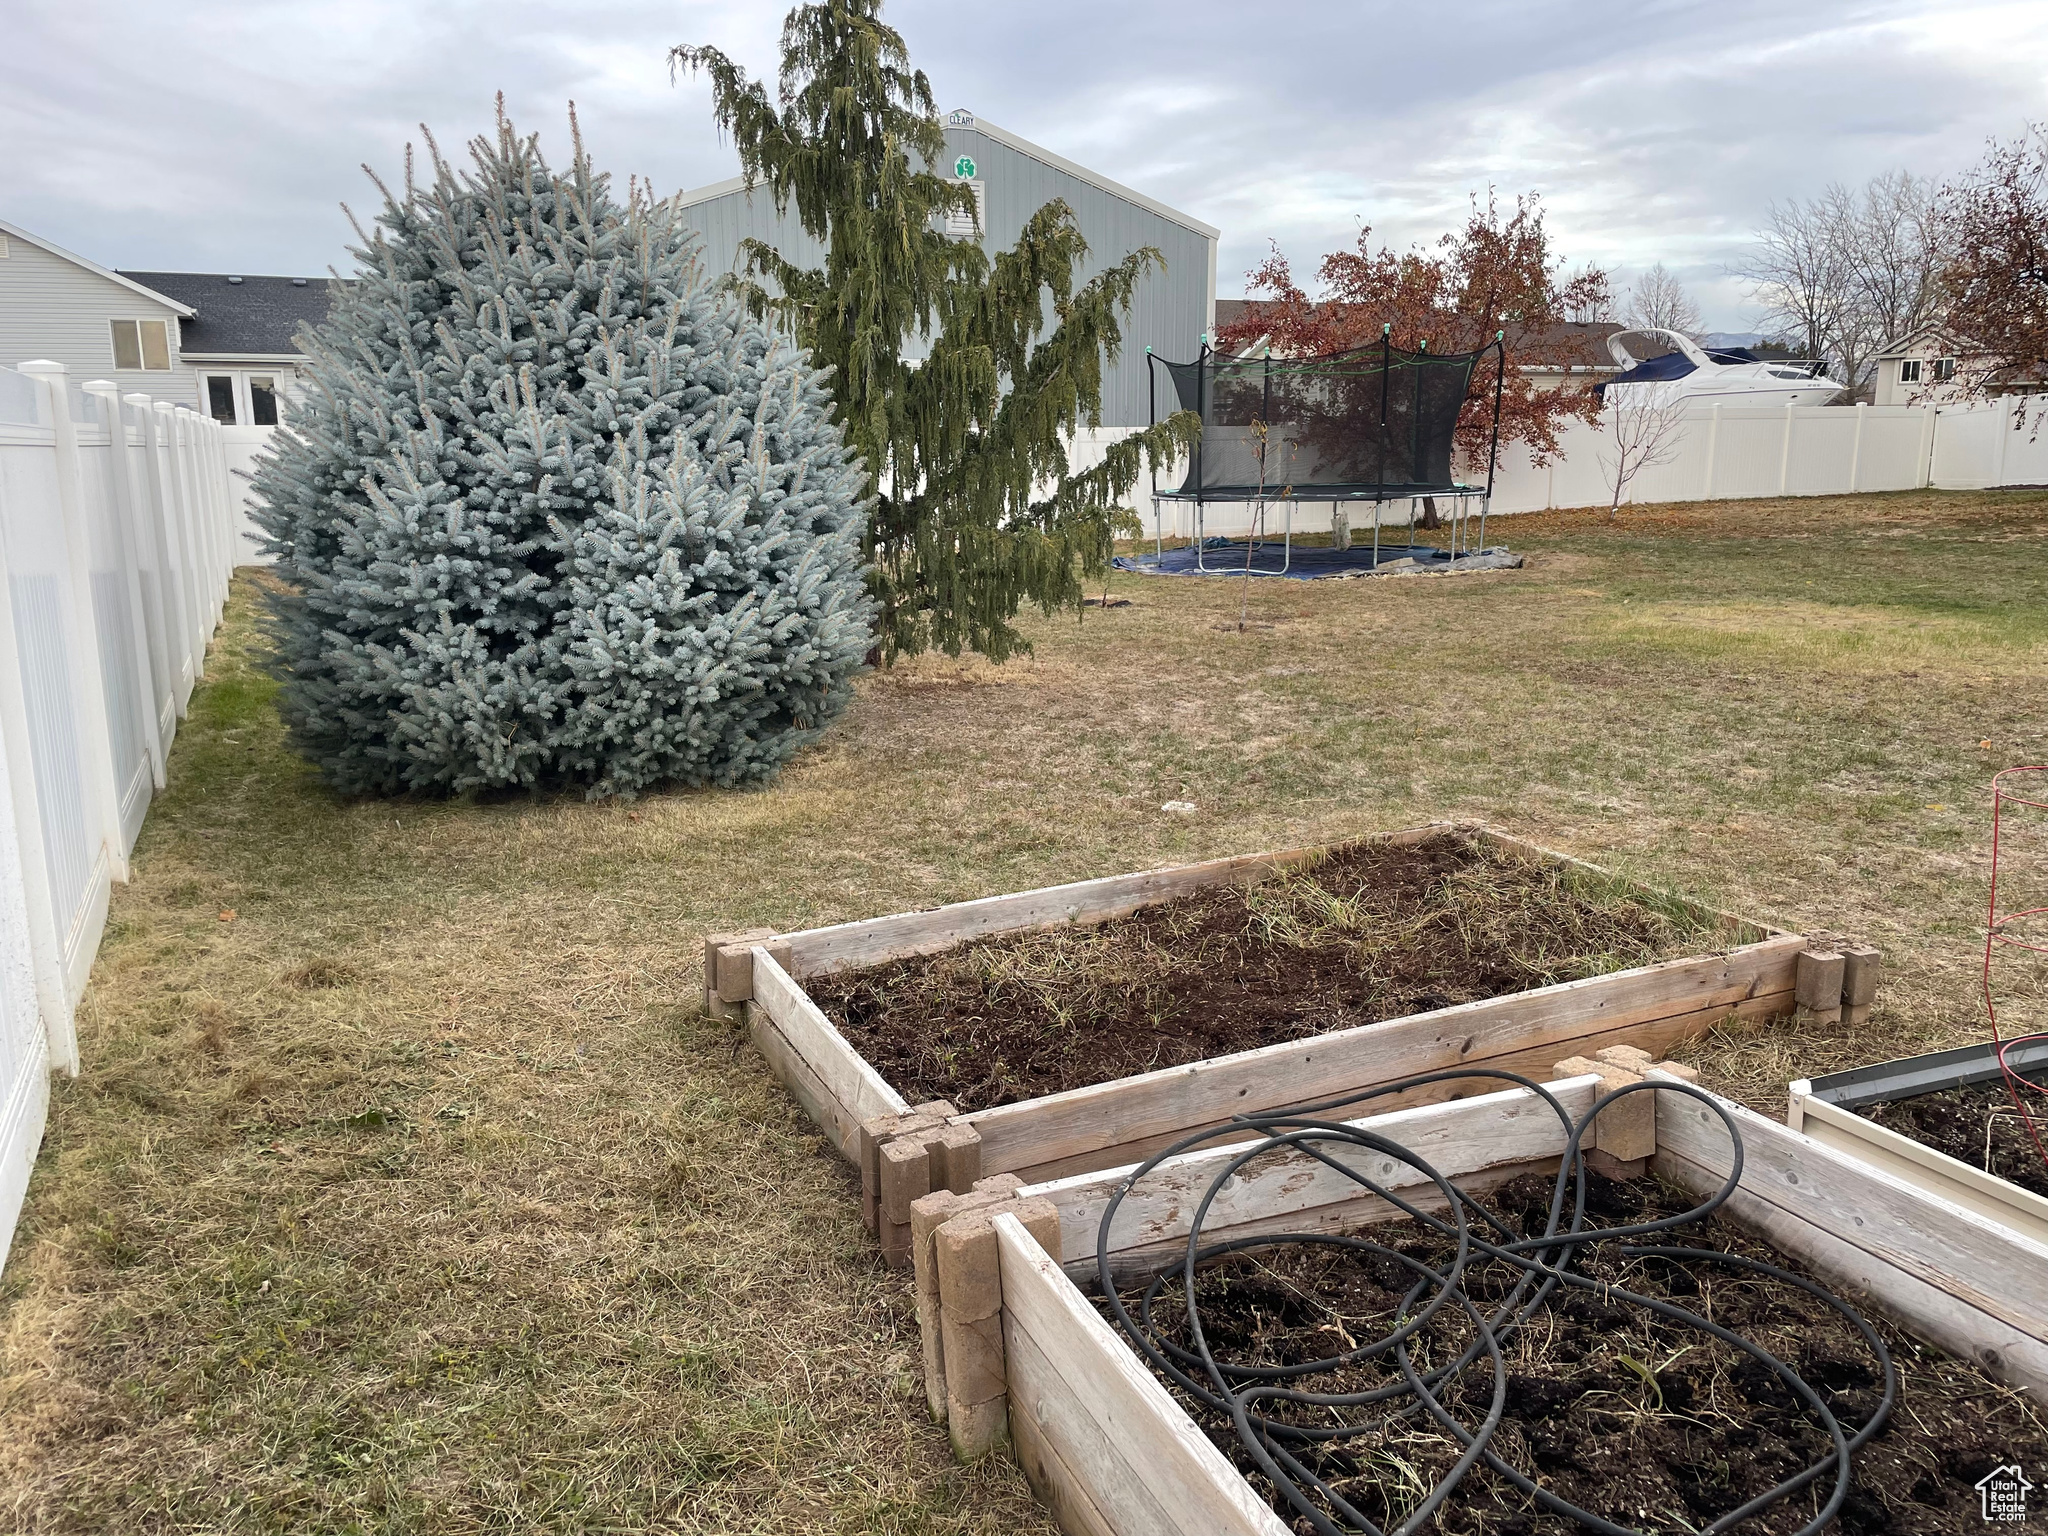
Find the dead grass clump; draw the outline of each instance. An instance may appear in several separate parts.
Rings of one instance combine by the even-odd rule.
[[[344,987],[354,984],[361,979],[355,967],[346,962],[329,957],[318,956],[288,970],[283,977],[286,985],[301,990],[314,990]]]

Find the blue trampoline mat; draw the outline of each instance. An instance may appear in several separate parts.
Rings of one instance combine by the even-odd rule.
[[[1369,541],[1361,545],[1354,536],[1353,548],[1342,550],[1327,546],[1294,545],[1290,552],[1280,540],[1258,540],[1250,549],[1250,574],[1307,580],[1376,574],[1375,551]],[[1194,545],[1165,551],[1162,557],[1150,553],[1115,558],[1115,569],[1142,574],[1171,575],[1243,575],[1246,569],[1246,541],[1212,538],[1202,544],[1200,567]],[[1496,546],[1460,555],[1454,562],[1448,551],[1430,546],[1381,543],[1377,551],[1377,568],[1412,560],[1400,570],[1481,568],[1505,563],[1506,549]]]

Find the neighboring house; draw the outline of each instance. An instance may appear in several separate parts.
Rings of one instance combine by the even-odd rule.
[[[1105,437],[1116,437],[1151,420],[1147,350],[1172,361],[1191,359],[1214,326],[1218,229],[960,110],[943,118],[947,147],[946,174],[972,185],[982,214],[983,242],[991,251],[1012,247],[1029,217],[1051,199],[1065,200],[1089,246],[1083,280],[1146,245],[1158,248],[1166,266],[1139,283],[1124,327],[1121,359],[1105,371],[1102,416]],[[779,216],[771,195],[737,177],[681,196],[686,218],[702,233],[708,265],[717,273],[733,270],[740,240],[752,236],[766,241],[799,265],[823,264],[823,248],[803,231],[793,205]],[[955,215],[947,230],[958,238],[974,238],[973,225]],[[1168,410],[1163,379],[1160,415]]]
[[[328,315],[330,279],[318,278],[131,271],[118,274],[187,308],[182,324],[181,360],[197,378],[196,395],[203,408],[225,427],[247,429],[277,426],[280,401],[293,398],[304,359],[293,341],[301,324],[319,324]]]
[[[28,360],[51,360],[65,365],[74,384],[101,379],[113,380],[126,392],[144,392],[160,400],[198,407],[198,383],[181,350],[181,325],[195,314],[191,306],[0,220],[0,366],[14,367]]]
[[[293,340],[302,324],[318,324],[327,317],[334,280],[327,278],[130,271],[118,274],[183,306],[181,362],[190,372],[198,405],[223,426],[229,465],[241,484],[268,443],[283,411],[299,392],[304,359]],[[237,563],[267,563],[268,557],[256,553],[257,530],[247,515],[245,494]]]
[[[1937,404],[1982,395],[2040,393],[2048,384],[2048,376],[2038,369],[2001,367],[1998,359],[1972,340],[1934,321],[1881,348],[1874,361],[1873,403],[1877,405]]]
[[[1928,323],[1881,348],[1873,360],[1872,403],[1878,406],[1907,405],[1961,394],[1970,376],[1986,371],[1991,362],[1974,343],[1956,336],[1938,323]]]
[[[111,270],[0,220],[0,366],[42,358],[65,364],[73,384],[109,378],[128,391],[208,412],[225,427],[230,468],[245,473],[271,437],[285,403],[295,396],[304,359],[293,342],[300,323],[317,323],[327,316],[331,279]],[[239,564],[257,561],[245,515]]]

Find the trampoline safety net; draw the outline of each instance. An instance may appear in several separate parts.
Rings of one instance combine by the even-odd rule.
[[[1201,441],[1182,486],[1163,495],[1200,500],[1398,498],[1451,491],[1454,433],[1479,352],[1448,354],[1416,352],[1380,345],[1310,358],[1237,358],[1205,350],[1194,363],[1151,359],[1169,377],[1178,408],[1198,412],[1202,423]],[[1161,405],[1159,373],[1153,372],[1155,418]]]

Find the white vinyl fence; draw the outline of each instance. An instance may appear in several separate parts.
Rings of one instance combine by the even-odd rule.
[[[74,1017],[105,923],[112,881],[127,879],[127,861],[153,793],[164,784],[164,762],[227,597],[234,503],[218,426],[205,416],[97,381],[72,385],[60,364],[31,362],[0,371],[0,832],[0,1263],[4,1260],[43,1130],[50,1070],[78,1070]]]
[[[1668,460],[1645,467],[1625,489],[1624,502],[1639,503],[1894,491],[1922,488],[1965,489],[2048,483],[2048,397],[2027,397],[1960,405],[1755,408],[1719,405],[1689,413],[1671,434]],[[1491,509],[1496,513],[1607,505],[1613,497],[1607,427],[1574,423],[1562,437],[1560,458],[1542,469],[1531,465],[1525,449],[1504,449]]]
[[[1629,483],[1622,499],[1628,504],[1907,490],[1920,488],[1969,489],[2048,484],[2048,395],[1958,405],[1759,408],[1718,405],[1682,417],[1667,441],[1665,461],[1644,467]],[[1608,427],[1574,422],[1560,436],[1561,454],[1548,465],[1534,466],[1525,448],[1504,447],[1490,510],[1493,515],[1610,504],[1612,493]],[[1252,507],[1214,503],[1205,509],[1203,528],[1207,535],[1241,535],[1251,526]],[[1069,455],[1077,469],[1099,462],[1114,428],[1081,434]],[[1328,531],[1332,522],[1330,504],[1304,501],[1292,509],[1296,531]],[[1182,502],[1162,502],[1162,531],[1167,538],[1192,534],[1192,509]],[[1132,494],[1148,535],[1154,530],[1148,478]],[[1405,500],[1383,508],[1383,522],[1405,524],[1410,510]],[[1277,502],[1266,509],[1266,529],[1278,534],[1287,510]],[[1361,504],[1350,509],[1352,527],[1371,527],[1372,510]],[[1179,483],[1179,471],[1158,477],[1162,487]],[[1467,471],[1467,479],[1483,480],[1483,468]]]

